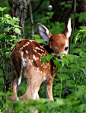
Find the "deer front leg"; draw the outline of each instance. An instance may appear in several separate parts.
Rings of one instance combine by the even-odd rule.
[[[24,100],[27,96],[27,98],[36,100],[39,99],[38,91],[39,91],[40,86],[42,82],[42,77],[41,79],[40,75],[34,75],[36,76],[31,76],[31,78],[30,78],[28,83],[29,83],[26,91],[24,95],[20,97],[22,98],[19,99]]]
[[[50,79],[46,84],[45,88],[46,92],[47,99],[48,97],[50,100],[54,101],[52,91],[53,79]]]
[[[23,100],[26,98],[32,99],[36,100],[39,99],[38,90],[39,92],[40,85],[37,85],[35,83],[33,87],[33,84],[31,84],[30,84],[27,89],[27,90],[23,96],[22,95],[20,99]]]

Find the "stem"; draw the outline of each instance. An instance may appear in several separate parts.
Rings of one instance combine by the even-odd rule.
[[[64,8],[62,8],[58,21],[60,22],[61,17],[64,10]]]
[[[2,22],[3,20],[3,10],[2,12]]]
[[[37,6],[35,6],[37,7],[33,9],[32,13],[36,12],[40,7],[41,5],[44,1],[45,0],[41,0]],[[25,21],[29,18],[30,18],[30,16],[29,14]]]
[[[82,67],[81,70],[85,76],[86,76],[86,75],[85,71]]]
[[[61,81],[61,88],[60,93],[60,97],[61,99],[62,87],[62,79],[63,81],[61,73],[61,69],[60,69]]]
[[[75,90],[77,90],[77,82],[75,77],[73,73],[73,77],[75,82]]]
[[[34,39],[33,34],[34,36],[34,27],[33,18],[32,11],[32,7],[30,1],[31,0],[28,0],[29,4],[29,8],[31,21],[31,31],[32,39]]]

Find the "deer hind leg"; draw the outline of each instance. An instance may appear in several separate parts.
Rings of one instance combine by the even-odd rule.
[[[12,93],[13,93],[15,94],[10,96],[10,100],[14,101],[18,99],[17,94],[18,90],[18,86],[21,84],[22,72],[21,67],[17,65],[15,68],[15,73],[13,72],[12,85]],[[16,62],[16,61],[15,60],[15,62]]]
[[[27,98],[37,100],[35,99],[39,99],[38,91],[39,91],[40,86],[42,82],[42,78],[41,75],[33,73],[35,74],[33,75],[31,75],[29,79],[28,78],[29,83],[26,91],[24,95],[20,97],[22,98],[19,99],[24,100],[27,96]]]
[[[17,88],[18,88],[17,84],[18,82],[18,78],[14,78],[14,74],[13,76],[12,85],[12,93],[14,93],[14,94],[10,96],[10,100],[14,101],[17,100]]]

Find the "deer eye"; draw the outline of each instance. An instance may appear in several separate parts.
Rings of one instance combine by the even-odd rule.
[[[68,47],[65,47],[65,51],[69,50],[68,49]]]

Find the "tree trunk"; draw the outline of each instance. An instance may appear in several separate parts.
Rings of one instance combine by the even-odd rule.
[[[19,22],[19,26],[21,26],[21,36],[19,35],[18,34],[17,38],[21,38],[20,37],[24,39],[25,38],[24,35],[24,25],[25,19],[27,15],[27,7],[29,4],[27,0],[9,0],[10,8],[9,13],[11,17],[17,17],[20,21]],[[14,33],[13,35],[15,35]]]

